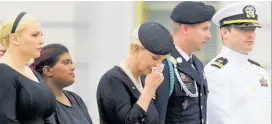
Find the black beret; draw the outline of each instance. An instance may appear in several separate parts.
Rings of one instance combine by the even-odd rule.
[[[212,17],[215,13],[215,9],[214,7],[210,5],[206,5],[202,2],[188,1],[183,1],[185,2],[180,2],[173,10],[170,17],[173,21],[184,24],[195,24],[200,23],[211,20]]]
[[[155,54],[164,55],[171,53],[171,47],[172,49],[174,45],[172,36],[170,33],[164,26],[157,22],[153,21],[147,21],[140,25],[138,32],[138,36],[141,43],[146,49]]]

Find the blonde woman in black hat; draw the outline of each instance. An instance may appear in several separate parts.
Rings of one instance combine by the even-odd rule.
[[[157,111],[153,103],[154,99],[156,99],[154,94],[155,94],[157,87],[161,84],[164,79],[162,72],[163,66],[161,66],[161,63],[166,57],[170,52],[173,46],[172,42],[173,42],[171,35],[166,28],[156,22],[151,21],[141,24],[139,28],[135,30],[133,37],[133,41],[130,46],[130,52],[127,58],[118,65],[114,67],[105,73],[100,80],[97,91],[97,99],[100,117],[100,123],[103,124],[159,124],[159,116]],[[147,75],[145,80],[141,83],[140,76],[143,75]],[[143,82],[145,85],[143,88]]]
[[[256,33],[256,28],[260,28],[259,16],[258,3],[246,1],[244,2],[239,2],[225,7],[216,12],[212,20],[216,25],[220,27],[220,31],[223,45],[220,53],[206,65],[205,70],[209,84],[210,94],[208,98],[208,104],[207,111],[209,124],[271,124],[271,81],[269,80],[267,71],[258,63],[250,59],[249,54],[253,49],[255,43]]]
[[[30,59],[36,58],[40,56],[40,52],[43,42],[42,29],[40,23],[38,19],[24,12],[23,12],[13,17],[2,21],[0,29],[0,43],[3,44],[6,49],[4,56],[0,60],[0,124],[43,124],[45,123],[44,119],[50,116],[54,112],[56,103],[56,99],[53,93],[49,87],[43,82],[43,80],[38,73],[32,70],[27,66]]]

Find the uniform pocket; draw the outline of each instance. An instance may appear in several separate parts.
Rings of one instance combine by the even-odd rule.
[[[252,97],[252,93],[250,92],[251,90],[249,89],[251,89],[249,85],[239,83],[238,81],[237,83],[233,84],[232,85],[232,93],[234,98],[241,99],[245,99],[250,98]]]

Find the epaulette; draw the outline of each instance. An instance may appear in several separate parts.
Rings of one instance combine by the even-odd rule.
[[[262,68],[264,68],[264,66],[250,59],[247,60],[252,64],[253,64]]]
[[[225,65],[229,62],[228,61],[227,58],[221,57],[219,58],[217,58],[213,63],[212,61],[211,65],[216,67],[220,69]]]

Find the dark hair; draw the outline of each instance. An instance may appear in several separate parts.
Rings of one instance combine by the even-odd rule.
[[[224,28],[228,30],[229,31],[230,31],[232,26],[230,25],[225,25],[219,28]]]
[[[59,60],[60,55],[64,53],[69,52],[67,48],[63,45],[59,44],[50,44],[45,46],[44,46],[41,51],[41,54],[39,58],[34,59],[34,62],[29,66],[33,69],[36,70],[39,74],[43,75],[43,69],[45,66],[54,67],[55,65]]]

